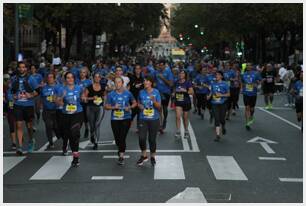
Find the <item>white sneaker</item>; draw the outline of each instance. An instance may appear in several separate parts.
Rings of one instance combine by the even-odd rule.
[[[180,130],[179,132],[178,130],[175,134],[175,138],[179,139],[181,136]]]

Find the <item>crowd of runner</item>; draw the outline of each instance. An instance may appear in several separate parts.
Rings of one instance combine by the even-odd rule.
[[[132,123],[136,116],[137,126],[137,132],[141,154],[137,164],[141,165],[150,159],[152,166],[156,164],[155,156],[157,147],[156,138],[158,133],[163,134],[167,127],[169,108],[175,109],[176,118],[176,126],[175,139],[190,137],[188,130],[190,111],[193,107],[193,114],[198,115],[203,120],[205,115],[209,115],[210,124],[214,123],[216,136],[215,134],[214,141],[218,142],[226,132],[226,121],[236,115],[240,93],[242,93],[245,110],[245,129],[250,130],[255,120],[254,115],[259,87],[264,97],[265,109],[272,110],[274,93],[282,90],[287,93],[288,103],[284,106],[295,107],[298,121],[302,121],[303,103],[303,73],[302,66],[289,66],[273,64],[255,65],[251,63],[239,64],[235,62],[222,62],[217,64],[207,61],[190,61],[187,65],[182,62],[170,63],[162,59],[141,63],[120,60],[116,61],[100,60],[93,64],[87,64],[81,61],[69,61],[64,64],[60,63],[49,64],[44,62],[37,66],[28,61],[19,62],[9,68],[4,77],[4,112],[7,118],[12,144],[11,149],[16,151],[16,155],[23,155],[24,136],[23,131],[24,121],[27,129],[28,135],[27,153],[33,152],[35,148],[35,139],[33,133],[36,129],[35,127],[41,116],[45,124],[45,133],[49,143],[48,148],[54,148],[53,135],[62,140],[62,155],[68,155],[68,143],[72,152],[73,157],[72,166],[78,166],[80,162],[79,143],[81,136],[81,129],[84,125],[84,138],[90,138],[94,150],[98,149],[98,143],[101,136],[99,129],[104,120],[105,109],[111,111],[111,126],[116,144],[118,148],[118,164],[124,164],[124,155],[126,148],[126,138]],[[147,139],[149,143],[150,157],[147,153]],[[181,118],[183,122],[181,129]]]

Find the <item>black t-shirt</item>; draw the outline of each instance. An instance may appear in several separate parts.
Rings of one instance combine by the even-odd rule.
[[[130,84],[129,82],[130,87],[130,91],[133,95],[136,100],[138,99],[139,92],[144,88],[144,83],[143,85],[144,79],[142,76],[138,77],[135,76],[137,75],[131,75],[130,78]]]
[[[92,97],[96,96],[99,97],[95,100],[90,100],[88,101],[88,105],[93,106],[102,106],[104,102],[104,93],[105,89],[101,86],[101,90],[97,91],[96,92],[93,88],[93,84],[87,87],[88,91],[88,97]]]
[[[265,78],[266,80],[264,82],[265,85],[270,85],[268,86],[274,85],[274,81],[276,77],[276,73],[275,70],[271,70],[273,71],[263,71],[261,74],[262,78]]]

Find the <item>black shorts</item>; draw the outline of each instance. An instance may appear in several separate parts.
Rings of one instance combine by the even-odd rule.
[[[182,107],[183,111],[186,112],[190,111],[191,109],[191,103],[184,104],[180,103],[175,103],[175,106],[178,107]]]
[[[263,87],[263,94],[271,94],[275,93],[275,88],[274,84],[264,84]]]
[[[296,112],[296,113],[300,113],[303,112],[303,98],[296,98],[295,102]]]
[[[243,95],[243,99],[245,107],[246,106],[255,107],[257,98],[257,96],[251,96]]]
[[[24,121],[28,122],[32,121],[32,120],[34,117],[34,106],[24,106],[14,105],[14,112],[15,120],[18,121]]]

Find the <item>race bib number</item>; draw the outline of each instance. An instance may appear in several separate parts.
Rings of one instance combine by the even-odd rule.
[[[69,104],[66,106],[66,111],[70,113],[73,113],[77,111],[77,105]]]
[[[9,108],[13,108],[14,102],[13,101],[9,101]]]
[[[54,100],[53,96],[47,96],[47,101],[52,102],[54,102]]]
[[[251,92],[252,92],[254,88],[253,85],[254,84],[246,84],[246,91]]]
[[[302,87],[299,91],[299,96],[303,97],[303,89]]]
[[[216,102],[220,102],[221,101],[221,97],[217,96],[218,95],[213,95],[213,100]]]
[[[124,116],[124,110],[114,110],[114,114],[113,112],[115,118],[123,118]]]
[[[99,105],[103,102],[103,99],[100,97],[97,98],[97,99],[93,101],[94,104]]]
[[[144,116],[147,117],[153,117],[154,115],[154,109],[152,108],[147,108],[149,109],[144,109],[143,112]]]
[[[176,100],[179,101],[184,101],[184,94],[182,94],[176,93]]]

